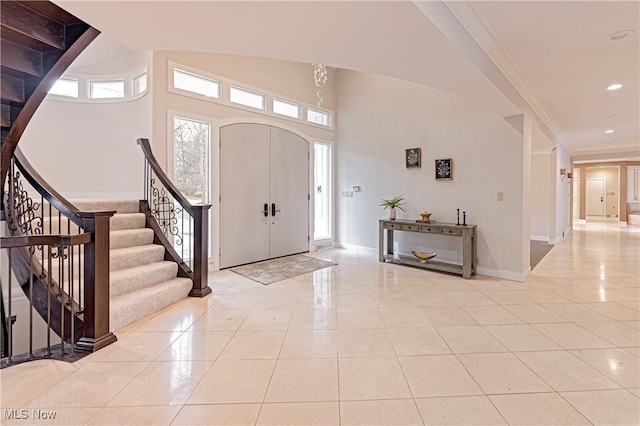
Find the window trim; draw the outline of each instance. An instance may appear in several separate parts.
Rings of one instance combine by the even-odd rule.
[[[126,88],[126,83],[124,78],[113,79],[97,78],[87,79],[87,98],[91,100],[100,100],[111,99],[109,100],[118,99],[125,99],[127,91]],[[122,96],[112,97],[93,97],[93,83],[119,83],[121,82],[123,87]]]
[[[299,120],[303,119],[302,118],[303,107],[301,104],[294,102],[282,99],[278,97],[274,96],[272,99],[271,105],[273,113],[279,115],[286,117],[293,118]],[[293,116],[281,113],[275,112],[275,106],[276,102],[280,102],[281,103],[286,104],[297,107],[298,111],[298,112],[297,116]]]
[[[232,84],[229,84],[229,102],[235,104],[263,111],[266,111],[268,106],[268,97],[266,94],[262,93]],[[251,105],[244,104],[240,102],[232,101],[231,98],[231,90],[235,90],[258,96],[262,99],[262,108],[255,107]]]
[[[184,94],[191,97],[197,97],[206,100],[217,99],[221,99],[223,91],[223,84],[221,80],[187,69],[183,69],[189,67],[172,67],[167,79],[170,83],[168,88],[170,92],[181,94]],[[184,74],[188,74],[201,79],[210,81],[217,84],[217,96],[208,96],[202,93],[180,88],[175,86],[175,72],[176,70]]]
[[[104,103],[119,103],[128,102],[140,99],[149,92],[151,81],[147,65],[141,69],[139,68],[132,72],[109,75],[99,75],[101,76],[70,73],[62,76],[58,79],[74,79],[78,81],[78,98],[61,95],[51,93],[47,93],[46,99],[58,101],[99,104]],[[97,81],[124,81],[124,96],[113,98],[94,98],[90,97],[90,84]],[[147,86],[144,91],[138,94],[134,94],[134,80],[142,76],[147,74]]]
[[[331,110],[318,107],[302,101],[297,100],[247,84],[224,77],[167,59],[166,78],[166,89],[168,93],[187,97],[211,103],[219,104],[224,106],[267,116],[278,119],[331,131],[335,131],[335,127],[334,122],[335,112]],[[221,86],[221,91],[220,98],[211,98],[196,93],[174,88],[173,85],[173,70],[174,68],[220,82]],[[259,109],[230,101],[230,88],[231,86],[261,95],[265,97],[265,109]],[[279,100],[301,106],[301,118],[296,118],[273,112],[273,98]],[[329,115],[329,126],[311,122],[306,119],[306,112],[309,108]]]

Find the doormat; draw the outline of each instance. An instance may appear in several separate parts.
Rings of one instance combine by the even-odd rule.
[[[530,264],[532,271],[536,267],[539,262],[543,259],[554,246],[555,245],[549,244],[546,242],[530,240]]]
[[[266,285],[301,275],[321,269],[336,265],[337,264],[303,255],[293,255],[241,266],[228,269],[236,273],[252,280]]]

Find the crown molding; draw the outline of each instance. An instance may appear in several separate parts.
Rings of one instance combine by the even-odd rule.
[[[533,93],[522,74],[482,17],[477,9],[471,2],[442,0],[443,5],[447,8],[464,29],[475,41],[513,87],[526,102],[534,113],[538,116],[541,121],[554,134],[554,139],[562,145],[570,155],[575,151],[564,138],[558,125],[548,113]]]

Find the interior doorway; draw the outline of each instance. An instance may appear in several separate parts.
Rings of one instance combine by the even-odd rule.
[[[270,125],[242,123],[225,126],[220,129],[220,269],[302,252],[309,251],[309,142],[292,132]]]

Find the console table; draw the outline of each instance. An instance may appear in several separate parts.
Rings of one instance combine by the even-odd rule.
[[[462,275],[464,279],[469,279],[472,274],[476,274],[477,242],[477,225],[464,226],[446,223],[427,223],[405,220],[392,220],[380,219],[379,224],[379,261],[413,266],[426,269],[441,271]],[[461,237],[463,241],[463,264],[459,265],[430,260],[426,263],[421,263],[418,259],[405,256],[393,257],[394,231],[411,232],[418,233],[426,237],[437,235],[456,237]],[[386,245],[385,242],[385,229],[386,231]]]

